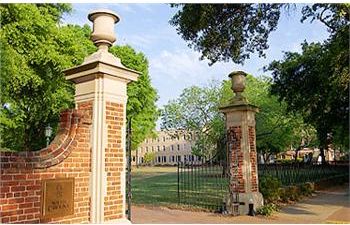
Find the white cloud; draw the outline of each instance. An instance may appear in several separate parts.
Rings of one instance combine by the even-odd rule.
[[[177,50],[173,52],[163,50],[159,55],[154,58],[150,58],[150,70],[155,79],[170,79],[174,82],[181,82],[188,85],[197,85],[206,82],[210,79],[220,79],[227,76],[227,75],[232,68],[232,64],[224,63],[219,63],[212,66],[208,66],[208,61],[206,60],[201,61],[199,53],[189,49],[184,49],[180,50]]]

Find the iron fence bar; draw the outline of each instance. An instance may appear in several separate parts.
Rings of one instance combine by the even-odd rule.
[[[179,205],[181,201],[180,200],[180,181],[179,166],[179,162],[177,162],[177,191],[178,203]]]
[[[129,118],[128,122],[127,120],[127,151],[128,155],[127,176],[127,205],[128,203],[127,210],[127,217],[131,222],[131,197],[132,199],[131,192],[131,134],[131,124],[132,118]]]

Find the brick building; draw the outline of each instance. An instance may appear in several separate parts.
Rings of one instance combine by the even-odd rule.
[[[154,159],[150,165],[174,165],[178,162],[190,161],[191,162],[200,162],[201,158],[192,154],[192,147],[195,142],[195,135],[192,133],[181,131],[173,132],[177,134],[175,135],[166,131],[157,131],[157,138],[150,138],[146,139],[143,143],[141,143],[137,150],[132,152],[132,165],[141,165],[145,164],[145,153],[154,153]]]

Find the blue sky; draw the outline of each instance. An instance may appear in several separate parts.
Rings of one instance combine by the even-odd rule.
[[[177,10],[166,4],[155,3],[151,4],[94,4],[80,3],[78,4],[73,4],[73,12],[63,18],[63,23],[77,24],[81,25],[86,24],[92,25],[87,18],[88,13],[95,9],[104,8],[115,11],[121,18],[120,22],[115,26],[115,31],[117,36],[117,40],[115,44],[120,45],[128,44],[138,51],[142,51],[147,57],[149,61],[149,70],[153,86],[157,89],[159,97],[157,104],[160,107],[168,102],[168,100],[173,99],[180,95],[183,89],[192,85],[206,85],[211,79],[220,80],[227,79],[227,75],[234,70],[242,70],[255,76],[263,75],[262,67],[267,65],[274,60],[282,59],[283,55],[283,51],[300,51],[300,45],[305,39],[309,42],[315,42],[325,40],[328,36],[326,27],[318,21],[311,23],[307,21],[300,23],[302,5],[296,4],[296,9],[289,12],[284,12],[281,16],[277,30],[271,33],[268,42],[270,47],[266,52],[266,58],[260,58],[254,55],[246,61],[244,65],[239,65],[232,63],[217,63],[212,66],[208,66],[208,61],[203,61],[199,60],[200,54],[189,48],[186,43],[176,32],[175,28],[171,26],[168,22]]]

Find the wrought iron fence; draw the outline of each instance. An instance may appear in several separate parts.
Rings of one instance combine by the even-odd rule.
[[[211,211],[222,211],[224,207],[224,199],[229,193],[228,187],[229,180],[223,164],[210,162],[203,163],[185,162],[178,162],[178,198],[179,204],[190,205],[193,207],[205,208]],[[283,186],[295,185],[307,182],[317,182],[323,180],[344,177],[349,177],[349,165],[322,165],[300,164],[262,164],[258,166],[259,179],[268,175],[279,178]]]
[[[281,182],[282,186],[287,186],[301,184],[307,182],[318,182],[325,179],[341,177],[349,177],[349,165],[331,165],[327,164],[323,165],[308,164],[300,163],[294,163],[292,164],[259,164],[258,168],[259,178],[269,175],[278,178]]]
[[[178,200],[180,204],[195,206],[208,209],[212,211],[221,211],[223,200],[225,196],[228,192],[228,177],[225,172],[223,164],[210,162],[205,163],[183,162],[178,162]]]

